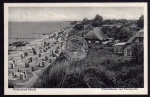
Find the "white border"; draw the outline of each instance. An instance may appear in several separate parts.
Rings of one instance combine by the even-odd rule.
[[[4,3],[4,57],[4,75],[5,73],[4,80],[4,94],[7,95],[144,95],[148,94],[148,57],[148,36],[147,32],[148,30],[148,24],[147,19],[148,21],[147,12],[148,14],[147,7],[148,7],[146,2],[136,3],[137,2],[133,3],[68,3],[40,3],[42,4],[36,3],[24,3],[26,4],[20,3]],[[8,8],[11,7],[144,7],[144,88],[138,88],[138,90],[103,90],[100,88],[82,88],[84,89],[79,88],[75,88],[71,89],[67,88],[42,88],[38,89],[37,87],[36,91],[14,91],[13,89],[9,89],[8,86],[8,48]]]

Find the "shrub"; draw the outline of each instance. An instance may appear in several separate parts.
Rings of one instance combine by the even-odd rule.
[[[108,50],[108,51],[113,53],[113,49],[114,51],[113,47],[104,47],[104,49]]]
[[[73,25],[77,23],[77,21],[74,21],[69,24],[72,25]]]
[[[116,66],[118,65],[117,62],[118,61],[107,59],[102,62],[101,63],[102,66],[104,66],[109,70],[114,70],[115,71],[121,69],[119,68],[123,66],[120,64],[120,66]]]
[[[106,44],[107,47],[112,47],[113,45],[113,43],[109,42],[107,43]]]
[[[144,78],[140,78],[140,80],[137,78],[139,75],[138,68],[136,67],[128,67],[126,66],[122,68],[121,72],[118,73],[117,77],[118,83],[117,81],[117,86],[120,86],[120,88],[125,88],[123,87],[130,88],[136,88],[141,87],[140,82],[141,82],[143,81],[139,81]]]
[[[75,30],[82,30],[84,26],[81,24],[76,24],[74,27]]]
[[[132,55],[133,61],[135,61],[137,63],[143,63],[143,58],[144,54],[143,49],[143,43],[134,43],[132,46]]]
[[[86,74],[83,79],[83,80],[86,84],[88,87],[89,88],[97,88],[108,87],[102,82],[104,81],[102,81],[97,77],[93,74]]]

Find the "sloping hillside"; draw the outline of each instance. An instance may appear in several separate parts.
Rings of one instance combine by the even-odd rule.
[[[130,61],[130,59],[125,59],[122,57],[112,54],[112,52],[102,47],[95,47],[89,49],[89,53],[86,58],[78,62],[71,62],[67,61],[63,55],[62,53],[60,57],[58,58],[54,64],[48,67],[47,69],[37,81],[34,85],[33,87],[36,88],[108,88],[113,87],[113,88],[117,87],[122,88],[127,87],[125,88],[136,87],[134,88],[140,87],[144,87],[142,86],[144,85],[139,83],[143,83],[143,73],[142,75],[143,69],[143,65],[141,64],[137,64]]]

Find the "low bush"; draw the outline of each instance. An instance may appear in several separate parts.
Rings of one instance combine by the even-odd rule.
[[[139,72],[139,68],[135,66],[133,67],[124,67],[123,66],[122,71],[119,72],[117,76],[118,82],[117,80],[117,85],[115,86],[119,86],[121,88],[143,88],[143,78],[144,80],[143,74]]]
[[[143,43],[134,43],[132,46],[132,55],[133,61],[135,61],[137,63],[143,63],[144,56]]]
[[[109,71],[111,71],[115,72],[116,79],[117,83],[116,83],[115,87],[126,88],[124,87],[128,88],[132,88],[130,87],[134,88],[143,87],[143,86],[144,85],[139,83],[143,83],[143,66],[142,64],[140,65],[136,63],[137,62],[127,59],[121,58],[116,60],[111,59],[113,60],[108,59],[102,62],[101,61],[101,65],[106,67]]]
[[[113,52],[114,48],[113,50],[113,47],[104,47],[104,49],[110,51],[108,52]]]

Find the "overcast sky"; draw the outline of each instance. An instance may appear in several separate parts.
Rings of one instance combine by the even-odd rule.
[[[39,8],[34,7],[11,7],[13,8],[9,8],[9,21],[14,21],[19,22],[23,21],[27,22],[32,21],[38,22],[39,21],[70,21],[79,20],[83,20],[83,18],[87,17],[89,19],[93,19],[97,13],[103,17],[103,19],[139,19],[139,18],[144,12],[142,11],[144,11],[142,7],[93,7],[95,8],[91,7],[51,7],[47,8],[43,7]]]

